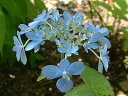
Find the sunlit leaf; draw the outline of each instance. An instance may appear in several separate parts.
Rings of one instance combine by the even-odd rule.
[[[86,66],[86,69],[85,70],[81,75],[84,81],[88,88],[89,87],[91,89],[94,95],[95,96],[114,96],[114,93],[111,86],[107,80],[102,74],[91,68]]]

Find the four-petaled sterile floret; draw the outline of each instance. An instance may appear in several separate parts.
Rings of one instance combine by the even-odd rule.
[[[60,62],[60,66],[50,65],[48,65],[44,67],[43,68],[41,72],[47,79],[52,79],[56,78],[61,77],[57,82],[56,84],[57,88],[62,92],[66,92],[65,93],[69,91],[73,88],[73,83],[71,79],[70,80],[70,75],[79,75],[84,71],[85,67],[84,63],[79,61],[74,62],[70,64],[70,62],[66,59],[62,59]]]

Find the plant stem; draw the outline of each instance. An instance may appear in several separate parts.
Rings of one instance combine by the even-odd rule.
[[[28,39],[23,46],[24,47],[27,45],[30,40]]]
[[[92,52],[96,57],[100,59],[100,57],[96,54],[98,53],[95,53],[92,49],[88,49],[91,51],[92,51]]]

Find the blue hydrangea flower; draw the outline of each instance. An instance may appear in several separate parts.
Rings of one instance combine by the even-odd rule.
[[[72,44],[68,41],[67,41],[62,38],[60,40],[56,40],[56,43],[58,46],[59,47],[58,50],[60,53],[65,53],[65,57],[68,57],[72,55],[73,54],[78,55],[78,52],[77,52],[79,48],[79,47]]]
[[[63,14],[63,18],[58,19],[66,25],[68,25],[79,26],[81,23],[82,25],[83,19],[83,17],[81,12],[79,10],[73,17],[68,11],[64,11]]]
[[[43,23],[43,21],[46,21],[50,16],[50,14],[53,9],[49,10],[46,14],[46,10],[43,10],[42,14],[40,14],[36,19],[35,17],[34,21],[28,24],[30,30],[31,29],[32,29]]]
[[[61,16],[63,15],[58,13],[60,12],[57,10],[55,11],[54,11],[52,15],[51,15],[48,17],[54,20],[58,20],[60,17]]]
[[[65,25],[69,25],[73,17],[71,15],[68,11],[64,11],[63,14],[63,19],[62,16],[59,20],[65,24]]]
[[[110,33],[109,32],[107,28],[100,28],[100,26],[98,25],[95,26],[93,23],[90,22],[88,23],[84,26],[87,31],[87,36],[89,40],[89,42],[98,42],[102,45],[104,46],[106,44],[109,49],[111,46],[110,41],[104,36],[106,36]]]
[[[108,65],[110,61],[109,58],[108,53],[110,52],[108,51],[107,50],[107,44],[106,46],[105,44],[104,49],[100,49],[100,59],[98,67],[98,71],[101,72],[103,72],[103,68],[104,66],[106,72],[108,69]]]
[[[60,66],[48,65],[44,67],[43,68],[41,72],[47,79],[52,79],[56,78],[61,77],[57,82],[56,85],[57,87],[60,91],[65,93],[69,91],[73,88],[73,83],[69,76],[70,75],[79,75],[84,71],[85,67],[84,63],[82,62],[77,61],[70,64],[70,62],[66,59],[62,59],[60,62]]]
[[[41,31],[36,30],[38,31],[34,33],[35,32],[27,32],[26,35],[29,40],[33,40],[29,43],[28,43],[25,49],[27,51],[32,50],[34,47],[34,52],[35,52],[39,51],[40,47],[40,45],[44,45],[45,41],[43,39],[43,32]]]
[[[76,25],[82,24],[84,20],[83,19],[82,12],[78,11],[73,17],[73,24],[78,24]]]
[[[88,49],[98,49],[99,47],[99,45],[95,43],[89,42],[85,42],[83,45],[84,48],[87,53],[88,53]]]
[[[15,35],[13,38],[15,46],[13,47],[13,51],[16,51],[16,56],[18,62],[21,58],[22,63],[25,64],[26,64],[27,60],[26,54],[25,53],[24,46],[22,42],[21,37],[19,32],[17,32],[18,39]]]
[[[21,24],[17,27],[19,27],[21,31],[20,32],[21,35],[26,33],[30,31],[28,31],[28,26],[24,24]]]

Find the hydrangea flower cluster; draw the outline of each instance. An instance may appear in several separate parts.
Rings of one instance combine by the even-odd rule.
[[[107,28],[102,28],[98,25],[95,26],[94,24],[90,22],[84,25],[83,24],[84,19],[83,18],[81,11],[77,12],[73,17],[69,12],[65,11],[61,15],[58,10],[57,10],[53,12],[53,8],[47,12],[45,10],[36,18],[30,23],[28,25],[22,24],[19,25],[20,31],[17,32],[17,36],[14,36],[14,42],[15,46],[13,47],[13,51],[16,51],[16,57],[18,61],[21,60],[23,64],[27,64],[27,58],[25,52],[34,49],[35,53],[39,51],[41,45],[45,46],[45,41],[47,40],[51,42],[55,42],[57,46],[57,50],[62,54],[64,54],[64,58],[60,61],[60,66],[48,65],[42,68],[42,69],[41,73],[48,79],[52,79],[56,78],[61,77],[57,82],[56,85],[58,89],[62,92],[66,92],[70,91],[73,87],[73,83],[70,78],[70,75],[79,75],[84,71],[85,67],[84,63],[82,62],[77,61],[70,64],[67,58],[71,56],[73,55],[71,54],[78,55],[79,55],[78,51],[80,47],[84,47],[84,48],[87,54],[89,50],[93,52],[99,60],[98,69],[99,72],[103,72],[104,67],[106,72],[107,71],[109,62],[110,62],[107,49],[111,47],[110,41],[108,40],[106,36],[108,36],[109,32]],[[28,40],[24,43],[23,43],[21,38],[22,34],[26,36]],[[99,50],[99,55],[94,51],[95,50]]]

